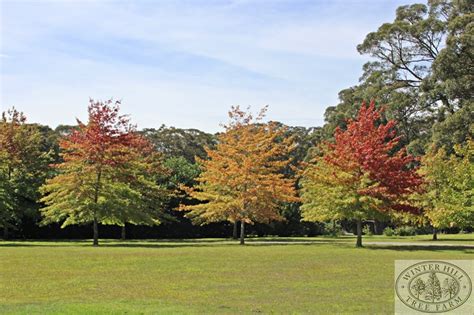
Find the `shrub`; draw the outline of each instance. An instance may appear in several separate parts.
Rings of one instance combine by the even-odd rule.
[[[398,236],[412,236],[416,235],[416,228],[411,226],[403,226],[395,229],[394,234]]]
[[[327,235],[335,237],[342,235],[342,226],[337,221],[336,223],[332,222],[326,222],[324,225],[323,231],[324,235]]]
[[[387,227],[383,230],[383,234],[386,236],[392,236],[394,235],[394,231],[391,227]]]
[[[373,233],[369,226],[367,225],[365,225],[362,232],[363,232],[364,235],[371,236],[373,235]]]

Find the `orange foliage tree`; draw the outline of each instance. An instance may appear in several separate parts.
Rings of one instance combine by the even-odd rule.
[[[181,206],[180,209],[190,211],[185,215],[195,223],[202,224],[227,220],[233,223],[241,221],[240,244],[244,244],[245,228],[246,223],[251,224],[258,222],[264,223],[273,220],[284,220],[279,211],[281,203],[298,201],[296,195],[294,179],[286,177],[282,171],[289,163],[288,154],[292,149],[292,139],[284,136],[285,128],[272,123],[261,123],[268,107],[264,107],[255,118],[251,113],[243,111],[237,106],[231,108],[229,113],[230,123],[224,126],[226,131],[218,136],[218,146],[214,149],[207,149],[208,159],[198,161],[202,168],[202,172],[198,179],[199,184],[193,189],[188,190],[191,197],[201,202],[198,204]]]

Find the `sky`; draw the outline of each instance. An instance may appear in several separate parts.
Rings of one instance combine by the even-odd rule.
[[[48,1],[0,0],[0,111],[13,106],[25,113],[29,121],[48,125],[54,128],[59,124],[74,124],[77,118],[86,121],[88,99],[106,100],[112,98],[122,101],[121,112],[129,115],[138,128],[157,128],[162,124],[183,128],[195,128],[215,133],[227,119],[227,112],[231,105],[250,106],[255,110],[269,104],[267,119],[300,126],[321,126],[324,122],[324,112],[326,108],[337,104],[339,91],[357,83],[362,71],[362,66],[370,57],[358,55],[356,47],[369,32],[375,31],[383,23],[393,21],[397,6],[415,2],[408,0],[200,0],[179,1],[141,0],[136,1],[116,0]]]

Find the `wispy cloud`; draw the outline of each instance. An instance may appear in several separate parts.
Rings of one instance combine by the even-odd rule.
[[[197,127],[214,132],[225,118],[227,108],[232,104],[257,105],[270,104],[269,118],[308,126],[321,124],[325,107],[336,103],[338,91],[357,82],[364,59],[357,54],[354,46],[363,39],[365,34],[393,17],[395,8],[402,3],[395,1],[358,0],[324,1],[273,0],[205,1],[20,1],[6,0],[1,2],[1,106],[15,105],[25,111],[31,120],[52,125],[74,122],[73,117],[83,115],[88,97],[104,98],[113,97],[124,99],[124,108],[141,127],[155,127],[163,123],[184,127]]]

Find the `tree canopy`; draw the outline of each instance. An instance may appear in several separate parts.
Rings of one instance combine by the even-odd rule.
[[[336,129],[334,143],[326,143],[322,149],[322,154],[309,163],[303,172],[302,187],[302,196],[303,202],[302,211],[304,220],[313,221],[342,218],[357,220],[358,232],[357,246],[362,246],[361,235],[361,220],[372,218],[379,213],[388,214],[392,211],[403,211],[414,212],[418,209],[408,204],[408,196],[417,191],[422,182],[422,178],[416,173],[415,158],[407,154],[405,148],[394,152],[401,138],[396,136],[394,129],[395,121],[380,124],[381,112],[375,109],[375,103],[371,102],[368,107],[363,104],[356,119],[347,121],[347,129]]]
[[[436,150],[435,147],[423,157],[420,172],[425,177],[424,193],[419,196],[425,215],[433,226],[438,229],[442,228],[453,227],[468,228],[474,226],[474,141],[470,140],[464,146],[456,145],[453,154],[448,155],[445,149],[441,148]]]
[[[49,149],[44,143],[44,139],[39,127],[37,125],[27,124],[25,115],[14,108],[2,113],[2,117],[0,121],[0,224],[4,229],[4,238],[8,238],[8,229],[21,219],[29,209],[33,209],[38,198],[38,188],[42,184],[49,173],[49,164],[50,163],[53,153],[45,150]]]
[[[87,123],[78,122],[78,128],[74,129],[60,141],[62,162],[55,165],[58,175],[48,181],[41,189],[44,196],[41,200],[47,205],[41,211],[44,217],[43,224],[61,221],[63,226],[93,222],[93,231],[94,245],[98,245],[98,223],[122,225],[126,223],[141,224],[159,224],[164,200],[169,192],[157,184],[157,176],[162,176],[165,172],[152,145],[143,137],[137,133],[127,116],[119,115],[119,102],[108,101],[102,102],[91,100],[88,108],[89,118]]]
[[[283,137],[285,129],[273,123],[261,123],[265,113],[266,107],[254,118],[251,113],[244,112],[238,107],[233,107],[229,113],[230,123],[225,126],[226,131],[218,135],[218,143],[216,149],[207,149],[208,160],[199,160],[203,172],[197,179],[199,184],[190,191],[190,196],[202,202],[194,205],[185,205],[182,209],[190,212],[186,215],[198,224],[220,221],[241,222],[241,244],[244,244],[244,223],[265,222],[284,219],[279,213],[280,203],[297,201],[294,179],[286,177],[281,171],[289,164],[288,153],[292,148],[291,138]]]

